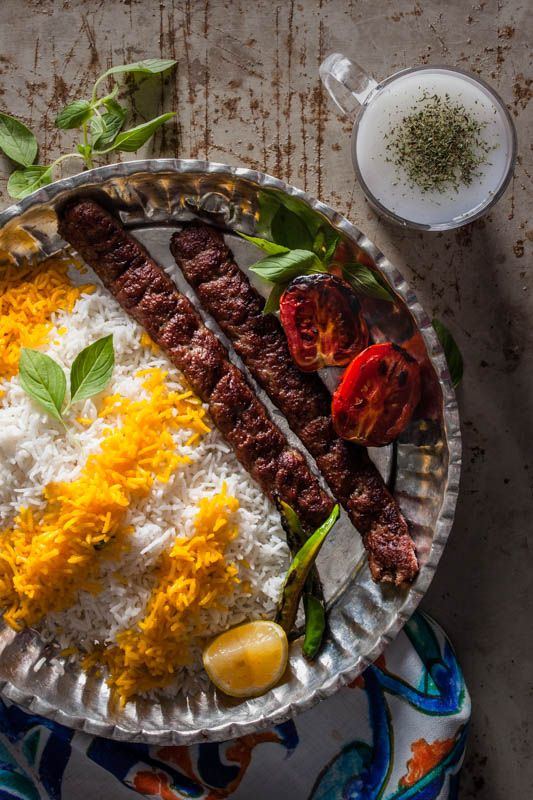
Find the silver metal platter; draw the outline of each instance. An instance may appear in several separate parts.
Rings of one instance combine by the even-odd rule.
[[[127,741],[189,744],[200,741],[229,739],[272,725],[308,708],[352,680],[378,656],[411,615],[429,586],[451,529],[458,491],[461,450],[458,411],[445,359],[429,319],[399,272],[356,227],[323,203],[273,177],[247,169],[194,160],[157,159],[106,166],[51,184],[0,214],[0,258],[40,261],[65,247],[58,235],[55,207],[70,194],[93,192],[106,196],[125,225],[139,238],[195,303],[194,295],[176,268],[169,251],[170,234],[185,220],[197,216],[227,229],[253,233],[262,227],[265,206],[279,205],[313,213],[336,230],[354,256],[374,264],[398,296],[395,305],[363,298],[364,310],[374,338],[391,340],[427,358],[421,412],[392,448],[371,452],[408,520],[422,567],[414,585],[407,591],[372,582],[360,538],[345,516],[335,528],[321,553],[319,563],[329,607],[329,635],[317,662],[309,665],[301,656],[301,641],[291,643],[290,668],[284,681],[262,697],[244,701],[229,700],[212,688],[196,695],[163,696],[157,701],[138,699],[119,710],[104,680],[69,664],[64,670],[51,660],[37,633],[29,629],[17,635],[8,626],[0,627],[0,688],[5,696],[36,713],[83,731]],[[245,269],[258,257],[255,249],[231,233],[227,235],[240,266]],[[286,423],[258,390],[259,395],[286,432]],[[322,377],[332,389],[337,377],[334,373]],[[216,325],[207,317],[207,324],[216,329]]]

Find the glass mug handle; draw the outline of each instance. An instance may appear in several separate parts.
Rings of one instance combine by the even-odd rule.
[[[378,84],[374,79],[363,70],[361,66],[339,53],[332,53],[326,57],[319,68],[319,75],[330,96],[340,110],[344,115],[353,117],[358,109],[365,101]]]

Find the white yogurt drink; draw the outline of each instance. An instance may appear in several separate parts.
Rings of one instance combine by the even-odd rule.
[[[404,224],[437,230],[456,227],[478,217],[505,189],[513,167],[515,154],[515,139],[514,128],[508,113],[498,96],[474,77],[448,68],[424,67],[399,74],[378,85],[365,102],[354,127],[352,146],[354,166],[364,190],[377,207]],[[423,106],[425,100],[436,95],[448,104],[463,107],[469,118],[479,124],[484,147],[482,154],[483,162],[478,166],[469,183],[449,184],[437,188],[423,189],[409,178],[408,170],[391,157],[390,143],[404,118]]]

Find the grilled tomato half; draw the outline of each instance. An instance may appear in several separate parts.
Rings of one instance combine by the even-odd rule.
[[[344,366],[368,344],[368,331],[365,320],[362,316],[359,302],[349,285],[342,280],[329,274],[321,273],[298,277],[291,282],[280,299],[280,318],[286,335],[291,356],[301,371],[314,371],[327,366]]]
[[[342,438],[367,446],[384,446],[393,441],[408,424],[420,398],[420,370],[418,364],[403,348],[388,342],[369,346],[353,360],[346,370],[332,400],[332,416],[335,429]]]

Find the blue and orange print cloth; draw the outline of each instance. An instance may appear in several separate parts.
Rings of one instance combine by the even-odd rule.
[[[350,686],[297,718],[269,730],[223,743],[182,747],[127,744],[79,733],[0,701],[0,800],[132,800],[143,797],[165,800],[273,800],[453,800],[457,798],[460,768],[462,763],[470,713],[470,699],[452,647],[440,628],[424,614],[416,613],[384,654]]]

